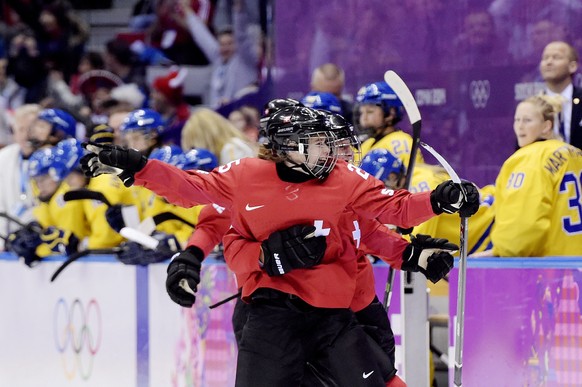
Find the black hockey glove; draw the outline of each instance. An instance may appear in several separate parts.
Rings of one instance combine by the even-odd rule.
[[[458,250],[458,246],[442,238],[433,238],[427,235],[419,234],[416,237],[411,235],[411,242],[406,248],[403,253],[403,262],[400,270],[416,272],[419,271],[424,274],[426,278],[435,283],[446,276],[452,268],[454,264],[454,260],[450,252]]]
[[[183,307],[192,307],[196,300],[195,293],[200,282],[200,275],[201,263],[204,258],[202,250],[195,246],[188,246],[185,250],[175,254],[167,269],[166,289],[172,301]]]
[[[42,242],[40,234],[38,230],[43,228],[36,222],[31,222],[21,229],[9,235],[6,241],[5,247],[7,251],[11,251],[24,261],[27,266],[32,267],[39,263],[41,259],[36,253],[36,249]]]
[[[122,249],[117,256],[122,263],[130,265],[140,265],[144,266],[149,264],[161,262],[170,259],[173,255],[179,251],[179,243],[175,236],[173,235],[160,232],[156,232],[152,236],[160,242],[155,249],[146,248],[136,242],[130,241],[126,242],[122,245]]]
[[[263,267],[269,276],[276,276],[285,274],[294,269],[303,268],[310,268],[320,263],[324,255],[327,246],[325,236],[314,236],[315,226],[296,225],[284,230],[277,231],[272,233],[267,240],[263,241],[261,245],[264,257]]]
[[[134,149],[129,149],[114,145],[102,144],[90,142],[83,143],[83,147],[91,152],[81,158],[81,168],[87,177],[95,177],[104,174],[116,174],[123,182],[126,187],[132,186],[134,179],[134,174],[144,168],[147,162],[147,158],[138,151]]]
[[[470,217],[478,211],[479,207],[479,193],[477,188],[472,182],[464,181],[461,183],[467,194],[467,198],[465,199],[462,194],[459,184],[453,183],[450,179],[440,184],[431,192],[430,199],[433,212],[438,215],[444,212],[450,214],[459,212],[461,217]]]

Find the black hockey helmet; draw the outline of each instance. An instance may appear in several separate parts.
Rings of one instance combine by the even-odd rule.
[[[305,106],[301,102],[294,99],[288,98],[283,99],[279,98],[280,99],[274,99],[270,101],[264,106],[263,111],[263,116],[260,120],[260,129],[264,131],[266,128],[267,123],[271,115],[282,108],[294,106]]]
[[[280,155],[285,156],[289,152],[297,152],[305,157],[305,161],[301,163],[302,168],[318,178],[325,178],[334,167],[338,157],[336,146],[337,137],[329,125],[326,115],[313,109],[302,106],[290,106],[280,109],[272,114],[267,123],[266,134],[272,149]],[[321,155],[315,161],[309,159],[309,146],[315,146],[320,148]],[[319,141],[324,140],[320,144],[314,145],[309,141],[315,137]]]
[[[300,135],[316,132],[325,132],[330,130],[326,122],[325,116],[310,108],[299,106],[289,106],[280,109],[270,116],[266,128],[266,135],[274,150],[291,151],[298,151],[297,143],[299,143],[297,139]]]

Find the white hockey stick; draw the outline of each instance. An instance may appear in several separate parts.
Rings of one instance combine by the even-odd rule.
[[[468,243],[468,223],[466,217],[461,217],[460,232],[460,250],[459,273],[458,287],[457,316],[455,328],[455,354],[454,385],[459,387],[462,386],[462,358],[464,327],[465,296],[466,278],[466,267]],[[421,142],[422,147],[428,151],[438,160],[441,165],[447,172],[453,182],[459,184],[462,194],[466,200],[467,196],[460,179],[454,170],[446,160],[435,150],[430,146]]]
[[[405,188],[410,190],[411,181],[420,141],[420,136],[422,124],[420,112],[413,96],[411,92],[403,80],[393,71],[389,70],[384,75],[385,82],[391,87],[403,104],[412,127],[413,134],[412,138],[413,140],[405,180]],[[395,277],[395,270],[390,267],[386,284],[385,292],[383,304],[387,312],[390,306],[393,285]]]

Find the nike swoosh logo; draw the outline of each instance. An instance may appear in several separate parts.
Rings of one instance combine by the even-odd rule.
[[[363,378],[366,379],[371,375],[375,372],[374,371],[370,371],[372,372],[366,373],[364,371],[363,376]]]
[[[250,206],[248,203],[245,208],[247,211],[251,211],[264,207],[265,205],[254,206]]]

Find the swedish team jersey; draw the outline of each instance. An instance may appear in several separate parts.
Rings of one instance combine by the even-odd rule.
[[[150,193],[148,204],[144,210],[143,219],[167,212],[169,212],[195,225],[198,221],[199,213],[205,205],[200,205],[189,208],[180,207],[169,203],[161,197],[148,190],[145,190]],[[184,246],[194,231],[194,228],[185,223],[180,220],[168,220],[156,226],[156,230],[168,234],[174,234],[183,247]]]
[[[494,187],[490,185],[479,189],[480,193],[480,206],[478,212],[468,219],[468,254],[484,251],[491,247],[491,238],[490,233],[494,218],[494,214],[492,206],[494,199]],[[434,237],[445,238],[458,245],[460,244],[460,219],[458,214],[442,214],[431,219],[414,228],[414,234],[426,234]],[[439,184],[451,178],[449,176],[443,168],[425,164],[416,164],[410,191],[415,192],[431,191]]]
[[[89,249],[111,248],[118,245],[124,240],[122,236],[110,227],[106,219],[105,214],[107,207],[104,203],[93,200],[82,200],[84,213],[91,227],[87,245]],[[97,191],[103,193],[109,202],[114,205],[119,204],[130,205],[134,203],[134,199],[130,188],[126,188],[117,176],[104,174],[91,179],[87,187],[90,190]]]
[[[386,149],[396,157],[402,161],[403,165],[408,167],[408,163],[412,146],[412,137],[407,133],[400,130],[396,130],[377,141],[374,138],[370,138],[363,142],[361,146],[361,154],[363,158],[370,150],[377,149]],[[416,157],[416,164],[422,163],[424,162],[422,154],[419,150]],[[360,160],[355,160],[356,164]]]
[[[63,194],[71,189],[66,183],[62,183],[55,193],[47,203],[43,202],[38,203],[33,210],[34,217],[40,223],[43,228],[56,227],[62,230],[69,231],[75,234],[79,240],[89,235],[89,226],[85,217],[81,201],[74,201],[64,202]]]
[[[533,143],[518,150],[504,162],[496,182],[495,207],[495,223],[492,230],[493,254],[499,256],[540,256],[582,256],[582,150],[558,140],[547,140]]]

